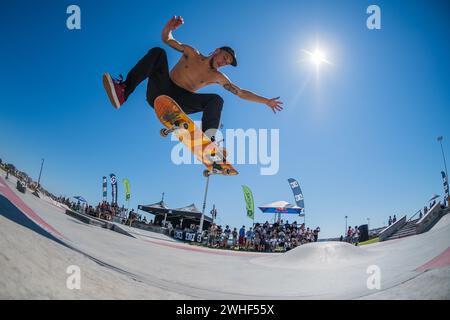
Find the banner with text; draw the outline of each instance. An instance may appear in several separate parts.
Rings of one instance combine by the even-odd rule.
[[[292,178],[289,178],[288,181],[292,190],[294,195],[295,201],[298,207],[304,209],[304,200],[302,192],[299,184],[298,181]]]
[[[254,219],[254,201],[252,193],[249,187],[243,185],[242,188],[243,188],[244,196],[246,204],[247,215],[250,219]]]

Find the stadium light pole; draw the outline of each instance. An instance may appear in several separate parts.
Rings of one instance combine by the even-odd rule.
[[[44,161],[46,159],[40,159],[42,160],[41,165],[39,176],[38,181],[37,189],[41,188],[40,187],[40,183],[41,175],[43,167]]]
[[[200,223],[199,232],[201,233],[203,232],[204,216],[206,205],[207,196],[209,184],[209,181],[210,175],[208,175],[207,178],[205,190],[203,205],[202,209],[202,213]]]
[[[441,148],[444,164],[445,171],[447,180],[448,180],[448,174],[447,169],[445,156],[442,144],[443,136],[440,136],[436,139],[439,141]]]

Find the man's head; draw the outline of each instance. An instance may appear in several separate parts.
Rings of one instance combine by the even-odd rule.
[[[213,52],[211,62],[211,67],[217,69],[224,66],[228,65],[237,66],[237,62],[235,53],[233,49],[227,46],[223,46],[225,47],[218,48]]]

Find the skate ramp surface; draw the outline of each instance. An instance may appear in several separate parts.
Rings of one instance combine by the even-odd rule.
[[[390,299],[395,298],[446,299],[450,297],[449,264],[447,260],[450,244],[450,220],[447,214],[429,232],[416,236],[359,247],[339,242],[322,242],[304,245],[283,254],[277,253],[273,254],[241,252],[204,248],[178,242],[166,237],[143,230],[126,230],[134,232],[135,239],[109,230],[85,224],[64,214],[65,210],[45,199],[39,199],[28,193],[24,195],[14,189],[15,181],[0,179],[0,229],[1,233],[0,278],[0,298],[67,299],[359,299]],[[82,278],[82,290],[67,290],[67,266],[76,265],[80,267]],[[375,267],[381,275],[380,289],[369,289],[367,285]],[[26,217],[34,225],[30,227],[20,222]]]

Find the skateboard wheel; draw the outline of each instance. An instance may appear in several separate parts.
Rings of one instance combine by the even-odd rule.
[[[186,122],[182,122],[180,125],[180,127],[185,129],[186,130],[190,129],[189,128],[189,124]]]
[[[160,131],[160,135],[163,137],[167,137],[168,135],[168,130],[164,128],[163,127]]]
[[[226,169],[225,171],[227,175],[230,175],[231,171],[230,169]]]
[[[204,170],[203,172],[203,176],[205,177],[209,177],[210,176],[210,172],[208,170]]]

